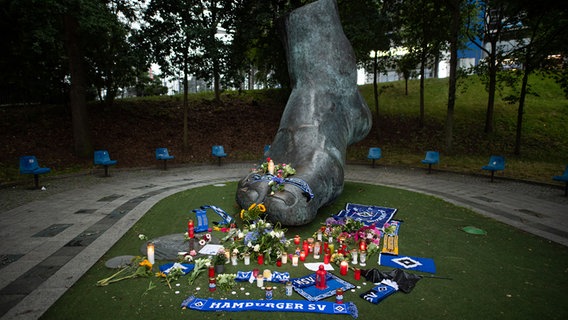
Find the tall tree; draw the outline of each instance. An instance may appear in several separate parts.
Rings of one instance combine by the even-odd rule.
[[[518,100],[517,123],[514,153],[519,156],[521,152],[522,132],[522,128],[526,96],[529,92],[529,75],[539,68],[544,67],[548,63],[551,56],[560,53],[566,52],[568,47],[568,35],[565,33],[568,28],[568,12],[563,9],[563,5],[555,1],[548,0],[544,0],[538,3],[526,0],[513,2],[515,5],[514,12],[520,20],[519,28],[516,32],[517,45],[513,52],[514,55],[522,65],[522,77],[520,93]]]
[[[507,39],[507,30],[514,29],[514,25],[517,21],[514,14],[510,16],[510,12],[507,7],[509,2],[502,0],[475,0],[467,2],[467,13],[465,29],[469,41],[487,55],[484,61],[480,61],[478,70],[481,70],[482,79],[487,78],[486,84],[486,88],[488,95],[484,132],[489,133],[493,132],[494,114],[494,105],[498,79],[497,74],[502,68],[502,63],[507,54],[506,48],[499,44]]]
[[[152,53],[152,61],[158,63],[165,74],[171,76],[181,73],[183,86],[183,145],[184,149],[189,149],[189,102],[188,98],[190,69],[195,60],[197,53],[198,46],[196,42],[198,35],[202,31],[198,24],[197,17],[203,9],[199,0],[181,0],[177,1],[161,0],[151,0],[144,13],[145,21],[143,32],[148,47]]]
[[[456,91],[458,72],[458,51],[460,43],[460,34],[462,27],[462,21],[461,11],[464,0],[444,0],[445,4],[451,18],[449,28],[450,60],[447,111],[445,127],[445,134],[446,150],[450,153],[452,149],[453,139],[454,113],[456,96]]]
[[[416,1],[407,0],[402,2],[401,15],[399,16],[401,28],[400,45],[407,47],[417,57],[419,64],[419,75],[420,83],[419,106],[420,110],[419,127],[423,129],[425,120],[425,88],[426,68],[432,64],[431,61],[436,61],[441,49],[447,41],[447,26],[450,25],[449,15],[446,8],[440,1],[430,0],[420,0],[417,5]]]
[[[388,51],[390,44],[390,39],[389,35],[392,30],[392,22],[388,15],[394,11],[389,11],[388,3],[386,1],[368,0],[346,0],[344,1],[338,1],[338,5],[345,34],[350,41],[354,49],[358,64],[364,66],[371,66],[373,71],[374,104],[375,108],[375,130],[377,134],[377,139],[380,139],[379,100],[378,76],[381,69],[381,65],[386,62],[381,57],[380,52]]]

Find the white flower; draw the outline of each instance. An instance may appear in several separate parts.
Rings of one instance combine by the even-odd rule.
[[[260,245],[258,244],[256,244],[253,249],[255,252],[259,252],[260,250]]]
[[[244,237],[244,233],[242,232],[243,231],[239,232],[237,236],[238,236],[239,240],[240,239]]]
[[[250,240],[247,244],[248,247],[252,247],[252,243]]]
[[[233,251],[233,253],[238,254],[239,252],[240,251],[236,248],[234,248]]]
[[[269,235],[271,236],[269,237],[276,238],[278,237],[276,232],[273,230],[271,231],[270,231]]]
[[[193,257],[189,255],[185,255],[184,258],[184,260],[188,262],[192,262],[193,261]]]
[[[256,224],[252,224],[249,226],[251,230],[257,229],[256,228]]]
[[[139,234],[138,236],[140,240],[148,240],[147,236],[143,234]]]
[[[266,227],[267,229],[272,227],[270,223],[266,223],[265,225],[265,229]]]

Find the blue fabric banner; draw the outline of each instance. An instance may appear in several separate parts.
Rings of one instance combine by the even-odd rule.
[[[432,273],[436,273],[436,267],[433,259],[427,258],[410,256],[400,255],[396,256],[385,254],[379,254],[378,263],[379,265],[408,270],[418,271]]]
[[[358,318],[358,311],[356,305],[351,302],[340,304],[325,301],[315,302],[311,302],[300,300],[219,300],[211,298],[206,299],[202,299],[191,296],[182,302],[181,307],[201,311],[235,312],[248,311],[277,312],[295,312],[316,313],[342,315],[350,315],[354,318]]]
[[[340,211],[335,217],[338,218],[342,218],[343,217],[352,219],[363,223],[367,226],[374,224],[378,228],[382,228],[384,224],[390,221],[398,210],[393,208],[348,203],[345,208],[346,209]]]

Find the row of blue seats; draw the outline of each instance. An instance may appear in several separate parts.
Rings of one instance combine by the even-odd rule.
[[[39,175],[50,172],[51,168],[40,167],[35,156],[24,156],[20,158],[20,174],[33,174],[35,187],[39,188]],[[108,176],[108,167],[117,164],[117,160],[111,160],[108,151],[104,150],[98,150],[94,152],[94,165],[103,165],[105,172],[105,176]],[[494,179],[494,175],[496,171],[503,171],[505,168],[505,157],[492,155],[487,165],[482,166],[482,170],[486,170],[491,172],[491,183]],[[440,158],[438,151],[427,151],[425,158],[420,162],[423,164],[428,164],[428,173],[431,173],[432,165],[439,164]],[[157,160],[163,161],[164,165],[164,170],[167,170],[167,160],[171,160],[175,157],[170,155],[167,148],[157,148],[155,154]],[[375,161],[382,157],[382,150],[378,147],[369,148],[368,159],[372,160],[372,167],[375,167]],[[217,157],[220,165],[221,159],[227,156],[223,146],[219,145],[212,146],[212,156]],[[568,165],[563,174],[557,176],[553,176],[553,180],[566,183],[565,190],[565,196],[568,196]],[[264,154],[271,148],[269,144],[264,147]]]
[[[24,156],[20,157],[20,174],[30,174],[34,176],[34,182],[35,188],[39,188],[39,175],[51,172],[51,168],[45,167],[40,167],[36,157],[32,155],[33,156]],[[104,167],[105,177],[109,176],[108,172],[109,166],[116,165],[118,160],[112,160],[107,150],[96,150],[94,153],[94,165],[99,165]],[[163,166],[164,170],[167,170],[167,160],[172,160],[175,156],[170,155],[167,148],[156,148],[155,155],[156,159],[163,161]],[[212,146],[212,155],[220,159],[227,156],[224,150],[223,146]]]
[[[503,171],[505,168],[505,158],[501,156],[491,155],[488,164],[481,167],[482,170],[490,171],[491,175],[491,182],[495,181],[494,180],[494,176],[495,172],[499,171]],[[439,164],[440,158],[438,151],[427,151],[425,158],[420,162],[423,164],[428,164],[428,173],[431,173],[432,165]],[[373,147],[369,149],[368,159],[372,160],[372,167],[376,166],[375,165],[375,161],[380,159],[382,157],[382,153],[381,148],[377,147]],[[566,166],[564,173],[561,175],[553,176],[552,179],[556,181],[565,182],[565,196],[568,196],[568,166]]]

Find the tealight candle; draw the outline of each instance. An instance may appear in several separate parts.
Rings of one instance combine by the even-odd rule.
[[[346,274],[347,276],[348,268],[348,262],[346,260],[342,260],[340,264],[340,274],[345,276]]]
[[[292,265],[293,267],[297,267],[298,265],[298,255],[294,254],[292,257]]]
[[[147,245],[147,257],[149,262],[153,265],[155,262],[155,258],[154,254],[155,252],[155,248],[154,243],[150,242],[148,242]]]

